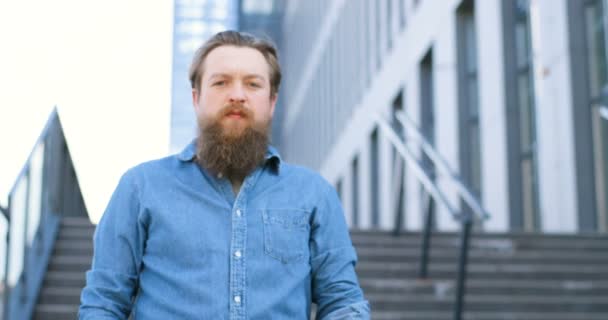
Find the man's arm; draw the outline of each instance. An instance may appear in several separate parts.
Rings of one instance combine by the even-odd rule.
[[[313,300],[318,306],[316,319],[324,320],[353,319],[370,319],[370,312],[368,303],[364,298],[354,269],[357,259],[356,253],[351,242],[340,201],[334,189],[327,183],[326,190],[322,194],[322,199],[314,214],[311,232],[311,241],[312,291]]]
[[[135,179],[133,170],[129,170],[121,179],[95,232],[94,241],[94,253],[91,270],[87,272],[86,285],[81,294],[81,303],[79,311],[79,319],[83,320],[92,319],[127,319],[131,311],[133,297],[136,293],[146,234],[146,230],[141,220],[139,190]]]

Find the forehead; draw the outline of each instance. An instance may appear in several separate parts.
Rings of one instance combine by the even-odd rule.
[[[208,77],[216,73],[241,75],[256,74],[266,78],[269,73],[269,67],[262,53],[256,49],[248,47],[224,46],[220,46],[220,47],[213,49],[207,56],[204,63],[204,76]]]

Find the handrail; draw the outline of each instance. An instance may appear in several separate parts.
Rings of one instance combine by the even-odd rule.
[[[396,150],[410,167],[428,193],[427,212],[422,242],[419,277],[427,278],[432,223],[434,214],[434,200],[438,200],[454,218],[460,221],[462,226],[460,241],[460,250],[458,264],[458,268],[453,316],[453,320],[461,320],[462,316],[466,284],[466,279],[469,247],[474,215],[464,214],[455,210],[430,176],[416,159],[413,152],[388,123],[379,112],[374,114],[376,122]],[[490,216],[482,207],[478,200],[461,181],[460,177],[451,170],[447,163],[427,140],[405,113],[397,111],[396,116],[400,123],[409,131],[415,133],[425,154],[442,170],[446,173],[448,178],[456,185],[461,197],[481,219],[486,219]],[[397,234],[401,224],[395,226],[395,234]],[[397,217],[396,221],[400,223],[401,219]]]
[[[489,214],[482,207],[477,197],[473,195],[469,188],[464,185],[460,176],[455,173],[449,166],[446,161],[435,149],[421,132],[412,119],[403,111],[396,111],[396,119],[407,129],[406,132],[411,132],[416,136],[415,138],[419,140],[421,147],[427,155],[450,179],[462,197],[463,199],[480,219],[485,219],[489,218]]]
[[[400,155],[406,160],[405,163],[410,166],[414,174],[419,179],[423,186],[431,195],[445,206],[448,211],[455,219],[459,219],[459,215],[453,207],[447,200],[444,194],[438,189],[436,185],[428,175],[419,162],[415,158],[413,151],[408,146],[404,144],[385,119],[380,114],[375,114],[376,122]]]

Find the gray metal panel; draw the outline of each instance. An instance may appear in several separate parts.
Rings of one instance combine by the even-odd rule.
[[[503,33],[504,63],[506,120],[507,154],[508,178],[508,184],[510,216],[510,226],[512,230],[522,230],[524,227],[524,220],[523,199],[521,189],[522,185],[520,159],[520,140],[519,115],[516,94],[516,81],[515,36],[513,27],[515,23],[514,9],[514,0],[501,1],[501,10],[503,14]]]
[[[588,54],[586,44],[586,38],[584,14],[585,1],[567,1],[568,10],[569,40],[572,92],[572,119],[574,127],[574,140],[576,160],[576,183],[579,227],[579,231],[597,231],[596,199],[594,183],[594,170],[591,125],[591,101],[588,76],[589,72],[586,58]]]

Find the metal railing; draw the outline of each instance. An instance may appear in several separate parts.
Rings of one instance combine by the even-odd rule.
[[[429,261],[431,236],[435,210],[435,201],[445,208],[452,217],[461,223],[460,247],[453,319],[458,320],[462,319],[466,282],[466,277],[471,231],[475,218],[482,220],[488,219],[489,215],[477,198],[462,181],[459,175],[454,172],[416,126],[414,122],[403,111],[397,111],[394,118],[403,126],[407,139],[400,137],[380,113],[375,114],[376,122],[379,127],[413,174],[420,182],[426,192],[425,207],[426,214],[424,225],[419,272],[419,278],[427,278]],[[420,148],[432,162],[438,170],[455,188],[462,200],[471,208],[472,212],[465,210],[455,210],[456,206],[450,203],[445,195],[434,180],[434,172],[428,172],[417,158],[413,150],[408,144],[416,141]],[[400,210],[396,218],[394,233],[399,234],[401,228],[402,214]]]
[[[61,217],[69,211],[87,215],[81,195],[72,191],[78,189],[75,174],[57,111],[53,109],[46,124],[8,194],[8,204],[6,208],[0,208],[7,224],[5,263],[5,272],[2,281],[4,285],[2,319],[29,319],[33,317],[34,309],[52,251],[59,226]],[[69,189],[75,184],[76,188]]]

